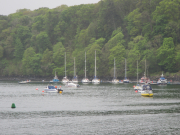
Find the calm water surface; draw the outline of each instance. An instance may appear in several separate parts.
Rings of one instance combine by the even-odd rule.
[[[134,134],[142,135],[147,134],[163,135],[168,134],[180,134],[180,85],[172,85],[162,86],[152,85],[154,94],[153,98],[143,97],[138,93],[135,93],[133,89],[133,84],[116,84],[104,83],[97,85],[90,84],[86,85],[80,84],[81,88],[67,88],[61,84],[55,84],[58,86],[62,85],[63,93],[61,94],[56,93],[52,94],[42,94],[42,90],[46,87],[47,84],[19,84],[16,82],[12,82],[0,81],[0,134],[14,134],[34,134],[55,134],[68,135],[93,134],[91,135],[100,134],[106,135],[121,134],[125,134],[129,135]],[[16,104],[16,109],[11,109],[12,102]]]

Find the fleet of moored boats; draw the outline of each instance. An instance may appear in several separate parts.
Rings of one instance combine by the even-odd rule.
[[[165,79],[164,75],[163,77],[163,73],[160,78],[159,78],[157,82],[153,81],[149,81],[151,80],[145,76],[143,76],[139,81],[137,77],[137,84],[132,87],[134,87],[134,91],[141,94],[141,96],[150,97],[154,96],[153,95],[153,91],[151,86],[152,84],[163,85],[167,85],[168,83],[167,79]],[[48,93],[62,93],[63,90],[61,88],[57,88],[57,86],[53,86],[52,83],[52,82],[57,83],[55,82],[60,82],[55,71],[55,76],[53,80],[50,81],[51,85],[47,85],[47,87],[41,92]],[[70,80],[66,78],[68,77],[64,77],[61,82],[62,83],[67,87],[76,88],[80,87],[79,83],[78,85],[78,81],[77,79],[74,83],[73,81],[68,81]],[[81,80],[82,84],[86,84],[91,83],[96,84],[100,84],[100,79],[95,78],[91,81],[88,80],[90,79],[84,78],[83,77],[82,82]],[[115,78],[115,75],[111,83],[115,84],[122,83],[128,83],[123,81],[125,80],[119,80]],[[23,84],[31,82],[31,80],[27,80],[27,81],[18,82],[21,84]]]
[[[135,91],[136,92],[141,93],[142,96],[146,96],[151,97],[153,96],[153,92],[152,89],[151,84],[166,85],[168,84],[168,82],[163,75],[163,72],[162,74],[160,78],[159,78],[157,82],[155,81],[149,81],[151,80],[147,77],[146,76],[146,60],[145,63],[145,73],[143,77],[142,76],[140,80],[138,80],[138,60],[137,63],[137,82],[136,86],[133,86]],[[65,54],[65,78],[64,76],[61,82],[67,87],[70,87],[77,88],[81,86],[78,83],[78,79],[76,75],[75,68],[75,57],[74,60],[74,77],[71,82],[66,75],[66,52]],[[100,78],[99,80],[96,76],[96,50],[95,52],[95,75],[93,80],[91,82],[86,76],[86,51],[85,54],[85,76],[82,80],[81,82],[84,84],[92,83],[95,84],[100,84]],[[116,73],[115,58],[114,59],[114,76],[111,82],[114,84],[123,83],[130,83],[130,81],[131,80],[127,79],[126,72],[126,58],[125,61],[125,78],[122,80],[118,80],[115,73]],[[49,93],[47,92],[53,93],[55,92],[62,93],[63,90],[54,86],[50,85],[48,85],[44,90],[43,92]],[[56,70],[54,79],[49,82],[51,83],[55,83],[60,82],[56,74]],[[29,83],[31,81],[29,80],[25,81],[18,82],[21,84]]]

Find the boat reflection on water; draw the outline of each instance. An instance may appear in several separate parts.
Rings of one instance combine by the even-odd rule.
[[[68,82],[70,83],[66,83],[65,85],[66,87],[77,88],[81,86],[78,84],[74,84],[76,83]]]

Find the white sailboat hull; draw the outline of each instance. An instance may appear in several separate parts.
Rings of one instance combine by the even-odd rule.
[[[93,79],[92,82],[94,84],[100,84],[100,79]]]

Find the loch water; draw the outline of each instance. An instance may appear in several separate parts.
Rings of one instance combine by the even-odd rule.
[[[103,83],[95,85],[90,83],[85,85],[80,83],[80,88],[66,88],[62,83],[54,84],[63,89],[63,94],[55,93],[49,94],[41,92],[47,85],[47,83],[38,83],[18,84],[18,82],[2,81],[0,83],[0,135],[22,135],[20,134],[35,135],[58,134],[65,135],[125,135],[165,135],[167,134],[180,135],[180,85],[168,85],[164,86],[152,85],[154,95],[151,97],[141,97],[141,95],[133,90],[133,83],[127,84],[119,84]],[[13,102],[16,106],[15,110],[11,108]]]

